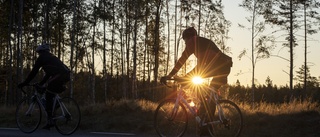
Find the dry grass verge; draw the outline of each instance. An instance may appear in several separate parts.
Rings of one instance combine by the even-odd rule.
[[[247,137],[268,137],[272,136],[281,137],[299,137],[303,136],[308,137],[316,137],[320,136],[320,111],[319,104],[311,101],[306,101],[292,100],[291,102],[282,104],[273,104],[262,102],[255,105],[254,110],[250,103],[236,102],[242,110],[244,121],[244,126],[242,136]],[[156,108],[157,103],[145,100],[126,100],[113,101],[109,101],[105,103],[93,104],[81,106],[82,120],[79,129],[83,131],[93,131],[100,132],[104,131],[111,132],[123,132],[155,134],[153,126],[153,113]],[[6,107],[2,106],[0,109],[0,127],[16,127],[15,120],[15,107]],[[187,133],[193,132],[193,119],[190,119],[189,131]]]

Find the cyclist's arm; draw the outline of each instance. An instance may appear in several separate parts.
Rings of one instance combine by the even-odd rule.
[[[39,59],[40,58],[38,58],[35,63],[31,71],[24,82],[24,83],[28,83],[35,77],[39,70],[41,66]]]
[[[173,77],[180,69],[185,63],[188,58],[192,53],[190,52],[186,49],[182,54],[182,55],[177,62],[172,70],[169,74],[168,77]]]
[[[184,51],[183,51],[181,56],[178,60],[171,72],[169,73],[168,77],[173,77],[181,68],[186,62],[186,61],[189,57],[190,55],[194,54],[195,50],[195,45],[196,37],[194,37],[190,39],[186,42],[186,47]]]

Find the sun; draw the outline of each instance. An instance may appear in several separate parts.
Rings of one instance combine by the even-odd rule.
[[[197,85],[201,84],[205,81],[199,76],[196,76],[192,78],[192,82]]]

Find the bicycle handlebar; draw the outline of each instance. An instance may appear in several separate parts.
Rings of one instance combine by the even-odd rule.
[[[161,83],[170,88],[171,88],[173,87],[167,84],[167,81],[172,80],[176,82],[186,81],[186,78],[180,77],[161,77],[160,82]]]

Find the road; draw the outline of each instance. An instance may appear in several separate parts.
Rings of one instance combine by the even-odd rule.
[[[54,129],[50,130],[50,131],[42,129],[39,129],[32,133],[28,134],[22,132],[17,128],[0,128],[0,137],[67,137],[64,135],[62,135]],[[121,133],[103,132],[91,132],[77,131],[73,134],[68,136],[73,137],[151,137],[156,137],[156,135],[139,135],[132,133]]]

